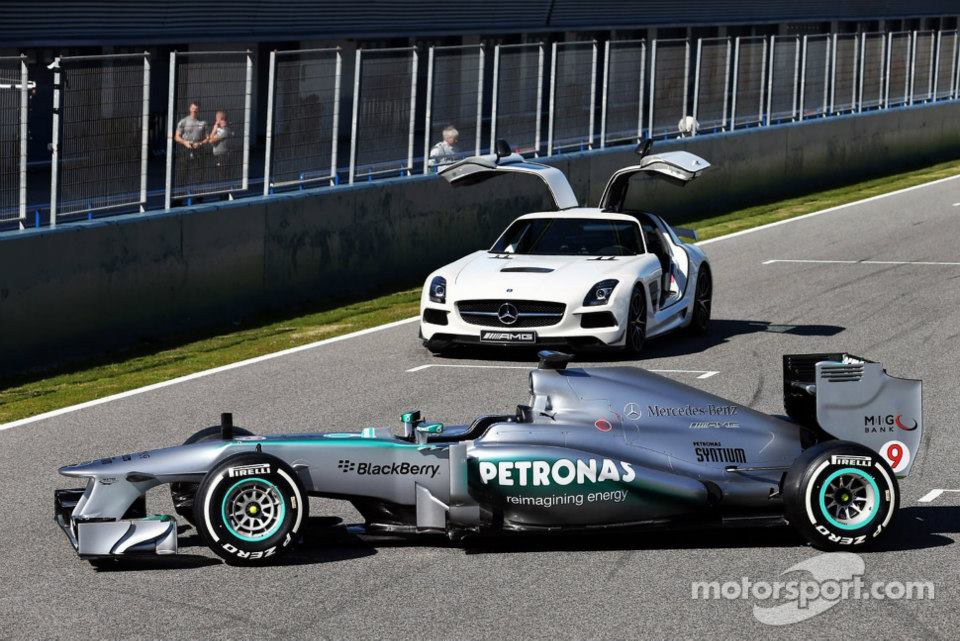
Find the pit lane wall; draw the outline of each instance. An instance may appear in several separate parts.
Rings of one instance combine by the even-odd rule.
[[[470,251],[488,246],[515,215],[550,207],[546,191],[538,181],[522,176],[502,176],[483,186],[454,189],[437,176],[423,176],[183,208],[154,214],[125,216],[0,235],[0,377],[181,333],[209,330],[260,313],[326,305],[420,284],[429,271]],[[656,143],[655,150],[686,149],[709,160],[714,167],[685,189],[651,181],[647,208],[671,217],[724,211],[960,156],[960,103],[945,103]],[[611,172],[637,160],[628,146],[563,156],[548,160],[566,172],[581,202],[596,203]]]

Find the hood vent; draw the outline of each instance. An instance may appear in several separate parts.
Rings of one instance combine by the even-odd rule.
[[[550,273],[555,269],[542,267],[530,267],[505,267],[500,270],[501,273]]]
[[[597,257],[586,259],[589,261],[613,261],[617,260],[615,256],[597,256]]]

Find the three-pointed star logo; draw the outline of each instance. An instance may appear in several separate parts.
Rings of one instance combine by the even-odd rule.
[[[512,303],[503,303],[498,310],[498,318],[503,325],[512,325],[518,320],[518,310]]]

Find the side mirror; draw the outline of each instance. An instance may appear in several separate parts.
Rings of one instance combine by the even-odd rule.
[[[498,139],[495,144],[495,154],[498,161],[502,158],[510,156],[513,152],[509,144],[506,140],[502,139]]]
[[[429,435],[435,435],[443,433],[443,423],[435,423],[429,424],[421,423],[416,426],[416,441],[418,445],[423,445],[427,443]]]
[[[635,149],[635,153],[641,158],[647,155],[651,149],[653,144],[653,140],[648,138],[643,138],[638,144]]]
[[[690,239],[694,241],[700,240],[697,231],[689,228],[679,227],[673,227],[673,230],[678,237]]]

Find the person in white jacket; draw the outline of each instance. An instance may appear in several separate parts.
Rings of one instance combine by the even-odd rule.
[[[457,153],[456,145],[458,141],[459,133],[457,129],[451,125],[447,125],[442,131],[442,136],[443,140],[434,145],[431,150],[429,156],[429,161],[431,166],[440,166],[452,163],[457,159]]]

